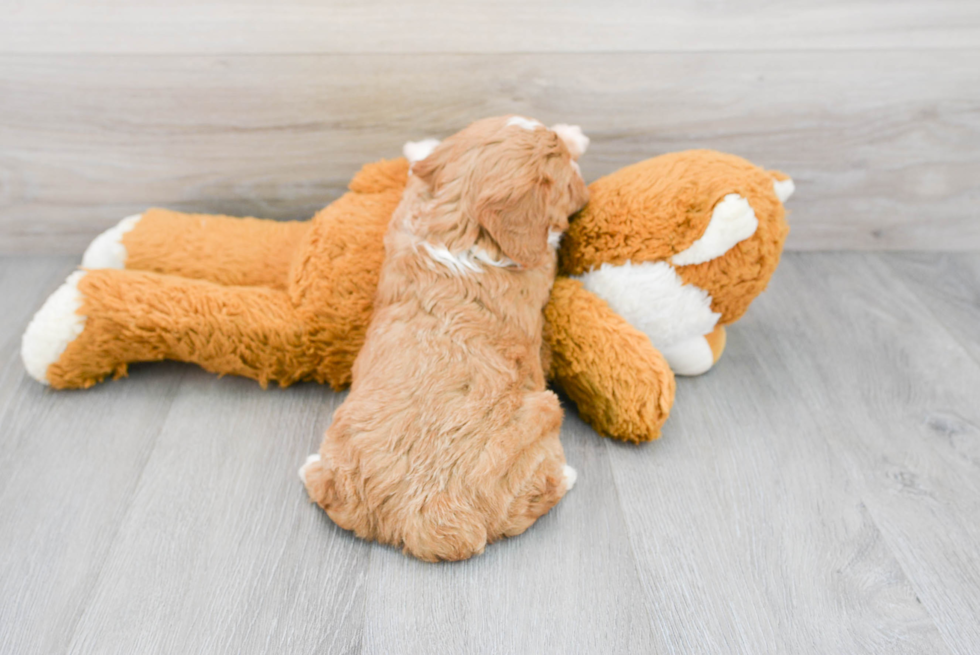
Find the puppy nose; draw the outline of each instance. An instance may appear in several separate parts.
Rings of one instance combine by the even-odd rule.
[[[570,152],[572,158],[577,160],[587,150],[590,140],[582,131],[578,125],[556,124],[550,128],[561,138]]]

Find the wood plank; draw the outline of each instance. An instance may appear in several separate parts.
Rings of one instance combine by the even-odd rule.
[[[517,0],[475,4],[430,0],[415,3],[293,0],[251,0],[246,2],[141,0],[137,3],[59,0],[38,0],[31,2],[6,2],[4,21],[0,22],[0,52],[46,54],[105,53],[127,54],[384,53],[443,53],[779,50],[925,48],[975,47],[980,40],[980,10],[971,0],[939,0],[932,2],[891,2],[879,0],[809,2],[802,0],[787,0],[777,4],[756,0],[720,3],[704,2],[617,0],[602,3]]]
[[[774,361],[786,369],[781,397],[796,408],[799,423],[827,440],[846,469],[868,511],[953,653],[980,652],[980,509],[980,464],[975,446],[980,420],[980,367],[878,257],[839,253],[788,258],[771,287],[739,328],[759,334],[749,342],[752,357]]]
[[[470,653],[610,653],[664,652],[668,641],[654,631],[654,610],[637,582],[636,562],[627,537],[614,481],[602,440],[572,412],[567,416],[561,432],[568,462],[580,473],[576,487],[549,513],[522,535],[490,546],[483,555],[459,564],[434,566],[409,559],[387,548],[373,551],[367,589],[363,651],[367,653],[419,653],[423,652]]]
[[[264,391],[252,381],[236,378],[218,379],[200,370],[187,376],[159,438],[89,604],[78,625],[70,648],[76,652],[351,652],[357,649],[363,619],[365,582],[370,546],[335,527],[323,512],[311,505],[295,472],[308,454],[314,450],[340,396],[314,384]]]
[[[822,310],[803,280],[789,280],[781,269],[773,284],[784,293],[762,297],[743,322],[731,327],[724,359],[705,377],[679,379],[676,403],[661,441],[638,448],[608,441],[608,448],[644,590],[654,601],[657,632],[669,636],[670,653],[948,653],[941,636],[864,502],[861,492],[811,416],[828,410],[822,392],[823,376],[800,383],[786,364],[787,353],[768,347],[773,334],[791,332],[794,346],[813,358],[825,351],[823,343],[795,325],[785,304],[800,305],[799,298],[806,294],[807,304],[796,312]],[[785,269],[810,260],[798,255],[788,255]],[[797,391],[807,381],[819,389],[803,395]]]
[[[880,258],[903,284],[910,288],[922,304],[928,307],[933,317],[946,328],[975,361],[980,363],[980,253],[881,253]],[[965,442],[971,442],[972,438],[961,436],[965,428],[968,433],[970,429],[956,421],[951,421],[948,426],[950,438]],[[976,456],[980,459],[980,440],[976,440]]]
[[[350,176],[366,161],[398,155],[404,140],[448,134],[481,116],[511,112],[581,124],[594,141],[582,164],[588,180],[662,152],[703,146],[728,151],[794,175],[799,191],[791,202],[789,249],[980,249],[980,222],[975,220],[975,199],[980,190],[980,115],[974,110],[980,91],[971,81],[980,65],[980,50],[950,52],[738,53],[457,56],[101,57],[0,57],[0,251],[80,252],[97,232],[148,206],[277,218],[305,218],[341,193]]]
[[[19,358],[20,335],[32,313],[75,265],[62,258],[4,258],[0,264],[0,296],[4,305],[0,317],[0,428],[0,648],[2,653],[65,652],[73,629],[87,603],[104,562],[180,380],[182,367],[159,366],[153,376],[143,376],[138,368],[126,383],[104,385],[91,391],[55,393],[27,377]]]
[[[47,257],[24,257],[2,256],[0,260],[0,325],[0,368],[0,417],[4,417],[14,396],[14,389],[21,385],[24,372],[20,359],[21,337],[30,319],[50,293],[54,291],[77,265],[77,256]]]

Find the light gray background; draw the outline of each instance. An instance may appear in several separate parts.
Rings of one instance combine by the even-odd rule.
[[[505,2],[498,3],[157,0],[0,0],[0,253],[0,453],[0,653],[920,653],[980,653],[980,216],[980,4],[971,1]],[[680,380],[674,410],[660,442],[637,447],[600,439],[569,407],[562,437],[579,485],[530,531],[460,565],[427,565],[343,533],[309,502],[294,471],[316,444],[343,396],[313,385],[263,391],[253,381],[217,377],[178,363],[136,366],[128,379],[77,392],[53,392],[28,379],[18,359],[19,337],[31,315],[77,264],[81,250],[97,232],[147,205],[302,219],[339,194],[360,163],[397,154],[403,140],[449,133],[474,118],[504,111],[581,124],[594,140],[583,166],[588,179],[661,152],[701,146],[728,150],[795,176],[789,249],[832,251],[787,254],[770,287],[729,334],[729,347],[717,368],[702,378]]]

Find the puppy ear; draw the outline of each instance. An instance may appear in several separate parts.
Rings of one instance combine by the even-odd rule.
[[[549,253],[548,236],[550,221],[547,202],[553,183],[549,178],[537,177],[520,186],[503,185],[480,192],[472,206],[473,214],[480,225],[497,244],[505,255],[527,269],[539,265]]]
[[[549,129],[557,133],[569,151],[573,160],[577,160],[587,150],[590,140],[582,131],[580,127],[576,125],[556,124]]]

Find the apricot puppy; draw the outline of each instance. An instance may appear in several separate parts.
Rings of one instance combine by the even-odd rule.
[[[587,190],[574,162],[588,144],[578,127],[560,126],[549,129],[535,121],[511,115],[479,121],[439,144],[427,141],[405,149],[416,160],[401,202],[391,220],[385,239],[386,254],[366,342],[354,364],[350,395],[337,411],[318,452],[299,470],[310,496],[339,526],[364,538],[394,545],[425,561],[460,560],[482,552],[488,542],[521,533],[558,502],[574,482],[576,472],[566,465],[559,435],[562,413],[557,397],[545,388],[542,339],[543,313],[556,272],[555,249],[569,217],[587,202]]]

